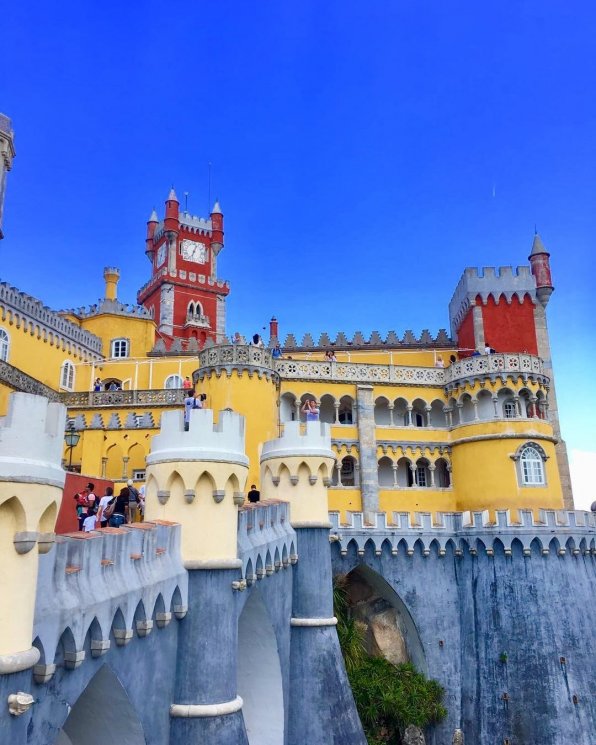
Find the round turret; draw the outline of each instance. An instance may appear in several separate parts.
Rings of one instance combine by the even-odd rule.
[[[536,295],[540,303],[545,307],[547,304],[554,289],[552,282],[549,258],[550,254],[546,250],[537,231],[534,237],[531,253],[529,257],[532,275],[534,276],[536,284]]]

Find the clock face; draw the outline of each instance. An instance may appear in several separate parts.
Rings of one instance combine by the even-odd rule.
[[[188,261],[196,263],[205,263],[207,259],[207,249],[204,243],[193,241],[186,239],[181,242],[181,249],[180,249],[182,258]]]
[[[166,256],[166,252],[167,248],[165,243],[159,247],[157,254],[156,265],[157,266],[159,266],[164,263]]]

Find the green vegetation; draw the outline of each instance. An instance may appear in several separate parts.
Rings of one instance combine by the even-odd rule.
[[[396,665],[381,657],[372,657],[367,654],[364,642],[364,626],[351,617],[347,594],[345,577],[338,577],[334,584],[334,610],[338,621],[337,630],[348,676],[359,714],[369,745],[401,744],[401,735],[407,726],[412,724],[422,728],[442,720],[447,714],[442,702],[444,691],[436,681],[427,679],[409,663]]]

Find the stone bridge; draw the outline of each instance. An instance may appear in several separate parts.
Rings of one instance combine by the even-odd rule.
[[[334,459],[327,425],[287,423],[282,437],[262,445],[260,479],[263,503],[242,505],[248,462],[244,452],[244,421],[239,415],[224,410],[215,426],[210,410],[193,410],[188,433],[177,411],[165,414],[147,463],[147,523],[57,538],[52,547],[50,529],[64,476],[59,466],[65,407],[21,392],[0,431],[0,549],[3,556],[0,651],[0,742],[18,745],[155,745],[197,743],[214,745],[366,745],[341,657],[333,615],[332,574],[344,574],[355,614],[366,621],[379,649],[384,652],[378,619],[400,639],[401,655],[444,686],[448,716],[426,738],[431,745],[449,745],[457,727],[473,745],[554,745],[565,741],[595,745],[594,598],[596,522],[590,513],[545,511],[535,520],[529,511],[519,511],[519,521],[500,511],[492,523],[487,513],[410,514],[375,515],[371,525],[355,512],[346,526],[327,507],[327,487]]]

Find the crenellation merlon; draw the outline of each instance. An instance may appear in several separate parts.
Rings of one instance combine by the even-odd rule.
[[[45,483],[62,487],[66,478],[61,465],[66,417],[66,406],[57,402],[50,402],[44,397],[22,392],[15,392],[10,396],[7,415],[0,421],[0,479],[4,481],[21,481]]]
[[[304,424],[298,421],[291,421],[284,424],[282,436],[264,443],[261,454],[261,462],[273,458],[282,458],[298,456],[319,456],[335,458],[331,445],[330,424],[318,421],[308,421]]]
[[[218,461],[248,464],[248,459],[245,453],[245,418],[230,409],[219,411],[218,420],[214,425],[214,412],[210,409],[193,409],[190,413],[189,430],[184,430],[184,413],[180,411],[169,411],[162,415],[160,433],[153,438],[151,452],[147,458],[147,465],[173,460]]]

